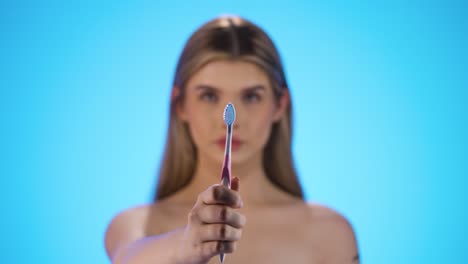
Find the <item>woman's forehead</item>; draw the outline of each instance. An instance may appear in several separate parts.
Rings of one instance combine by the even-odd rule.
[[[269,86],[269,80],[267,74],[259,67],[251,62],[241,61],[218,60],[208,63],[198,70],[190,79],[187,85],[189,89],[196,89],[196,87],[205,86],[214,87],[220,90],[233,91],[261,85],[266,87]]]

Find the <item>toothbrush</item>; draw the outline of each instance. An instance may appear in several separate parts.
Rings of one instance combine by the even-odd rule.
[[[228,103],[224,109],[223,120],[227,127],[226,136],[225,151],[225,155],[222,170],[221,180],[221,184],[229,188],[231,187],[231,155],[232,133],[232,126],[235,120],[236,115],[234,106],[232,103]],[[220,255],[220,262],[223,263],[225,257],[222,252]]]

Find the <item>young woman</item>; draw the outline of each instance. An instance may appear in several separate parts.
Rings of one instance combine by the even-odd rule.
[[[219,263],[218,254],[225,253],[227,263],[266,263],[270,264],[283,263],[359,263],[357,244],[353,230],[345,218],[338,213],[324,206],[306,203],[293,164],[291,149],[291,103],[284,71],[278,52],[268,35],[256,25],[240,17],[220,17],[205,24],[190,37],[179,59],[173,84],[167,145],[162,163],[154,203],[128,209],[117,215],[110,224],[106,232],[105,243],[107,254],[113,263],[203,264],[208,263]],[[232,171],[234,175],[230,189],[219,184],[224,155],[225,127],[222,117],[225,105],[231,101],[236,109],[236,119],[233,129],[232,152]]]

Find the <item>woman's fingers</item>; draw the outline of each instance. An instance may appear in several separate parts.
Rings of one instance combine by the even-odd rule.
[[[240,208],[244,205],[241,198],[239,192],[230,189],[220,184],[217,184],[212,186],[205,191],[199,195],[199,199],[205,204],[219,204],[229,206],[235,208]]]
[[[237,246],[237,243],[232,241],[208,241],[210,242],[205,242],[199,245],[199,253],[202,258],[206,258],[208,259],[216,255],[223,253],[230,253],[234,252]]]
[[[244,226],[247,218],[235,210],[227,206],[219,205],[205,205],[198,210],[198,216],[199,220],[203,223],[208,224],[222,223],[230,225],[236,228],[240,228]]]
[[[225,224],[210,224],[201,226],[197,233],[199,237],[201,242],[216,241],[236,241],[240,239],[242,234],[242,230]]]
[[[220,184],[211,186],[203,192],[199,194],[197,202],[190,212],[187,226],[184,233],[182,251],[192,252],[192,257],[194,251],[198,256],[197,260],[205,261],[218,254],[225,253],[232,253],[236,247],[236,242],[242,237],[242,229],[246,222],[246,217],[235,210],[241,208],[243,204],[239,192],[239,178],[234,178],[231,183],[232,190]]]
[[[236,191],[239,192],[240,190],[240,179],[238,177],[234,177],[231,181],[231,189]]]

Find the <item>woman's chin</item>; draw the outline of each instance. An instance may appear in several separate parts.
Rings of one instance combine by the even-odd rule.
[[[251,151],[245,151],[247,150],[244,145],[239,147],[235,149],[232,149],[231,156],[231,166],[241,166],[251,161],[254,155],[251,154],[254,154],[249,152]],[[217,147],[216,149],[212,150],[209,154],[213,160],[214,160],[219,164],[220,168],[224,162],[225,155],[224,154],[224,149]]]
[[[257,158],[253,155],[247,155],[253,153],[247,153],[239,151],[241,152],[238,153],[234,153],[232,154],[231,165],[234,166],[242,166],[248,163],[251,163],[254,158]]]

